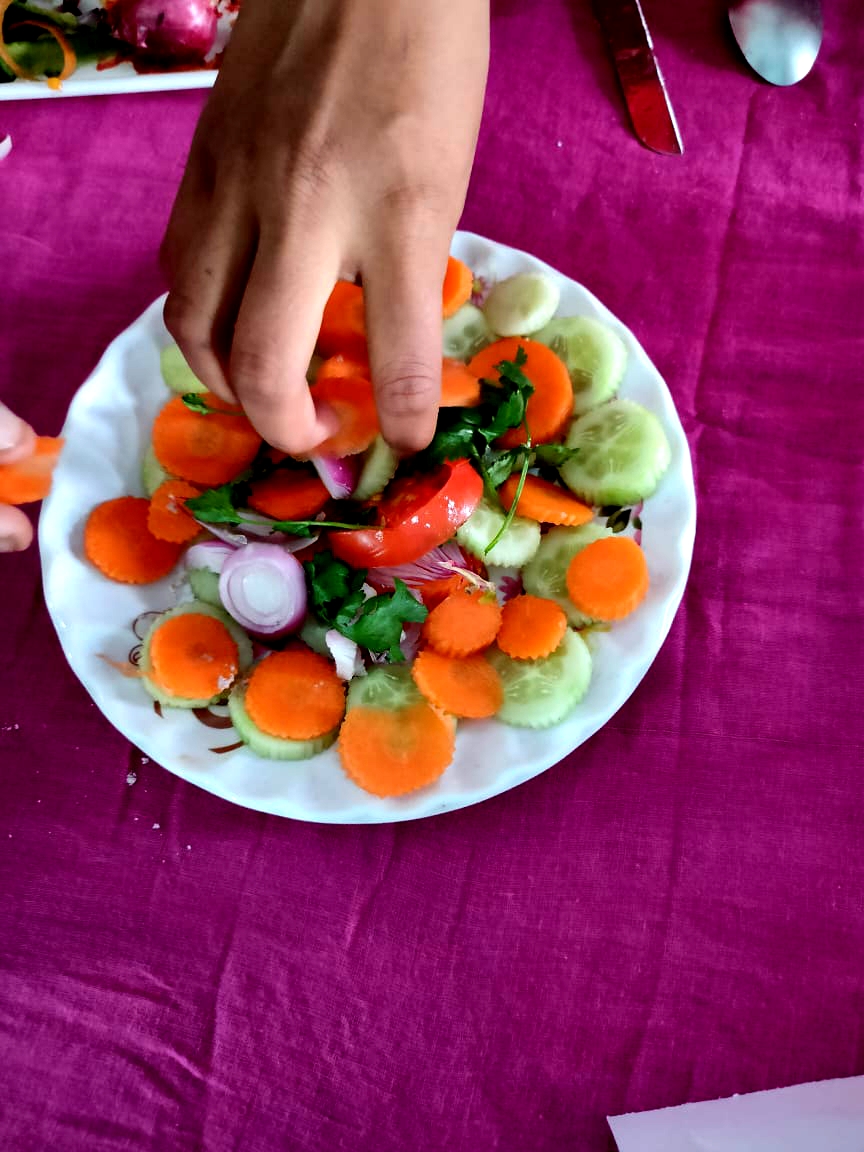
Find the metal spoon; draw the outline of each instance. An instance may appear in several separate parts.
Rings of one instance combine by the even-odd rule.
[[[806,76],[813,67],[822,42],[823,22],[820,0],[732,0],[729,9],[729,19],[734,36],[746,60],[757,73],[770,83],[783,86],[795,84]]]

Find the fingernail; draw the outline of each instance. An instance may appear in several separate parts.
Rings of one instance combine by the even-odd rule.
[[[339,431],[341,423],[338,414],[328,403],[324,402],[315,401],[315,405],[316,415],[323,431],[325,439],[334,435]]]
[[[4,405],[0,402],[0,451],[7,451],[17,446],[21,441],[27,426]]]

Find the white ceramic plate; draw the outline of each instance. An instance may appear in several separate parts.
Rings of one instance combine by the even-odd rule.
[[[40,540],[46,601],[69,663],[105,716],[148,756],[176,774],[232,802],[268,813],[324,823],[377,823],[424,817],[470,805],[508,790],[554,765],[603,726],[630,696],[647,671],[667,635],[687,582],[695,530],[695,494],[688,446],[669,391],[635,338],[585,289],[530,256],[473,235],[459,233],[452,250],[481,276],[493,280],[521,271],[543,271],[557,279],[562,289],[560,315],[590,314],[613,326],[627,343],[630,359],[621,394],[653,409],[663,423],[673,449],[669,471],[642,511],[642,540],[652,581],[648,598],[632,617],[593,639],[594,673],[589,692],[569,721],[542,732],[509,728],[493,720],[460,724],[455,761],[436,784],[401,799],[382,800],[364,793],[343,775],[335,749],[302,764],[266,763],[242,747],[224,751],[236,743],[236,734],[220,716],[166,710],[161,717],[136,681],[119,675],[103,657],[125,662],[137,642],[131,626],[140,614],[169,607],[175,600],[169,580],[140,589],[108,582],[81,557],[82,524],[94,504],[122,494],[141,494],[140,463],[155,414],[168,396],[159,372],[159,351],[170,340],[163,325],[161,299],[115,341],[72,402],[64,430],[67,442],[41,515]]]
[[[0,101],[9,100],[59,99],[80,96],[91,96],[210,88],[215,83],[217,69],[181,70],[139,74],[132,65],[124,62],[105,69],[98,69],[95,64],[82,65],[56,90],[51,88],[43,81],[17,80],[0,85]]]

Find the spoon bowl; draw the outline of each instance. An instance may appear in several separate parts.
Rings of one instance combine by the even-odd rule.
[[[735,38],[746,60],[757,74],[773,85],[788,86],[797,83],[811,71],[821,46],[823,31],[823,19],[820,0],[733,0],[729,10],[729,20]]]

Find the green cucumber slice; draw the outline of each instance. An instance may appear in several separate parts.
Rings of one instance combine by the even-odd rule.
[[[396,710],[422,702],[424,699],[415,685],[408,665],[379,665],[370,669],[365,676],[352,678],[348,689],[347,710],[363,706],[388,710]]]
[[[592,662],[589,650],[580,634],[568,629],[558,648],[548,658],[532,661],[514,660],[495,648],[489,655],[489,660],[499,673],[503,685],[504,702],[496,718],[507,725],[539,729],[553,726],[564,720],[583,698],[590,684],[592,669]]]
[[[466,304],[451,317],[444,320],[442,345],[444,357],[466,361],[494,340],[494,336],[482,311],[472,304]]]
[[[537,552],[541,538],[541,529],[537,522],[516,515],[498,542],[487,552],[486,550],[505,522],[506,515],[503,509],[496,508],[484,497],[470,517],[456,532],[456,538],[459,544],[487,564],[503,567],[521,567],[530,561]]]
[[[566,582],[567,572],[571,559],[587,545],[612,534],[610,530],[595,521],[576,527],[554,527],[543,536],[535,557],[521,570],[524,590],[530,594],[555,601],[564,611],[571,626],[575,628],[585,627],[594,622],[578,610],[569,598]]]
[[[264,759],[290,761],[307,760],[329,748],[337,739],[339,731],[338,727],[318,738],[304,741],[276,737],[264,732],[254,724],[245,707],[246,684],[238,684],[232,691],[228,700],[229,715],[238,735],[254,754]]]
[[[606,325],[590,317],[580,316],[554,319],[534,335],[534,339],[546,345],[564,361],[570,374],[574,392],[574,415],[580,415],[611,398],[619,388],[627,367],[627,349],[619,335]]]
[[[219,608],[223,608],[219,592],[219,575],[209,569],[203,568],[189,569],[187,574],[191,590],[195,598],[200,601]]]
[[[380,493],[392,479],[395,474],[399,461],[396,454],[383,437],[378,436],[365,456],[360,475],[353,496],[355,500],[366,500]]]
[[[631,505],[650,496],[669,465],[671,454],[669,442],[658,418],[644,407],[625,399],[616,399],[583,415],[573,422],[566,442],[568,447],[578,449],[577,454],[560,467],[562,479],[579,497],[593,505]]]
[[[545,327],[553,318],[560,302],[560,289],[557,283],[542,273],[520,273],[500,281],[493,286],[484,305],[484,314],[491,329],[500,336],[528,336]]]
[[[162,466],[157,459],[153,450],[152,445],[148,445],[142,460],[141,471],[143,489],[148,499],[166,481],[173,478]]]
[[[306,617],[299,633],[300,639],[313,651],[332,660],[332,655],[326,643],[325,637],[328,630],[327,626],[311,615]]]
[[[191,393],[204,393],[206,389],[202,382],[196,377],[187,363],[179,347],[175,344],[171,344],[162,350],[160,354],[160,366],[163,380],[172,392],[181,395]]]
[[[239,666],[241,674],[251,666],[253,658],[251,641],[239,625],[222,609],[198,600],[184,602],[165,612],[152,624],[143,641],[139,668],[142,673],[141,682],[148,694],[165,707],[170,707],[191,709],[205,707],[222,699],[224,692],[208,700],[192,700],[167,694],[151,680],[147,674],[151,667],[150,660],[150,644],[155,630],[169,618],[189,613],[198,613],[213,617],[225,625],[238,647]]]

